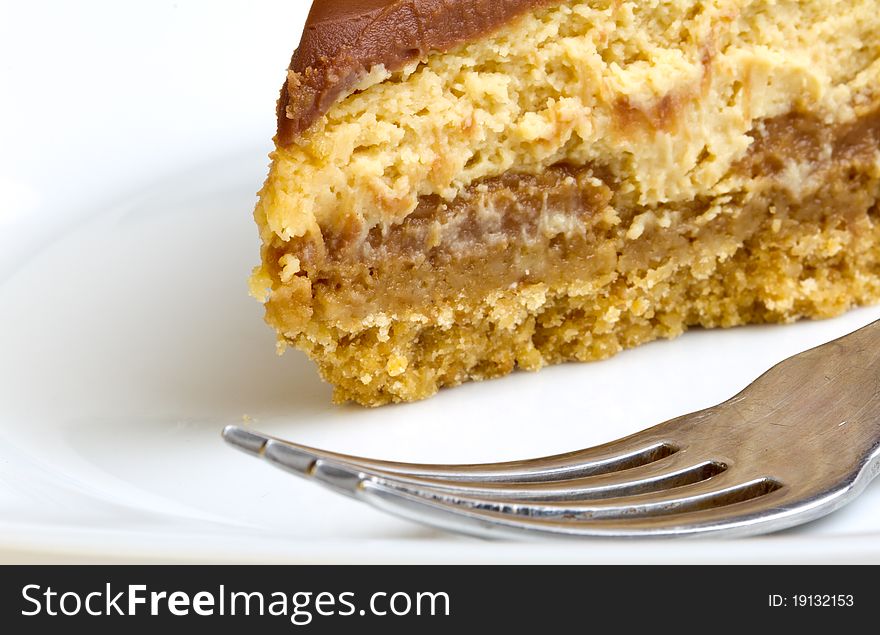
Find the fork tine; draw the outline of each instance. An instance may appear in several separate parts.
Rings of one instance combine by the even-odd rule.
[[[223,438],[233,446],[254,456],[262,456],[277,466],[301,475],[307,475],[318,460],[347,463],[368,471],[378,471],[403,477],[438,479],[461,482],[477,481],[525,483],[551,481],[606,474],[648,465],[674,455],[680,450],[679,446],[650,431],[584,450],[530,460],[468,465],[425,465],[377,460],[334,453],[290,442],[229,425],[223,432]]]
[[[730,509],[739,506],[741,514],[749,506],[779,505],[779,499],[767,499],[768,495],[785,487],[773,479],[762,477],[745,480],[731,472],[725,472],[700,482],[675,487],[667,491],[617,497],[610,503],[582,503],[570,499],[539,501],[518,497],[490,499],[484,496],[470,497],[427,486],[423,487],[360,472],[353,466],[340,463],[320,462],[312,474],[319,482],[334,489],[363,500],[386,511],[394,511],[388,507],[395,505],[408,509],[423,501],[432,519],[445,513],[460,520],[473,519],[478,527],[485,521],[499,522],[503,520],[510,528],[526,530],[539,529],[562,534],[595,535],[607,532],[620,534],[611,521],[625,521],[628,526],[639,519],[651,522],[639,532],[656,531],[664,525],[678,527],[686,515],[689,523],[714,521],[716,515],[730,516]],[[420,509],[416,521],[424,515],[426,509]],[[660,517],[675,517],[670,521],[664,521]],[[524,526],[518,521],[527,521]]]
[[[653,492],[617,497],[609,501],[552,500],[546,501],[525,500],[517,498],[492,500],[484,497],[470,497],[444,493],[429,489],[413,489],[385,479],[367,479],[367,483],[379,484],[388,489],[430,500],[442,502],[462,509],[496,513],[512,517],[524,517],[549,521],[581,522],[670,515],[701,511],[748,501],[783,487],[772,479],[762,477],[744,480],[729,471],[701,482],[684,485],[660,492]],[[339,478],[341,474],[339,470],[334,470],[334,477]]]
[[[595,500],[657,492],[705,481],[725,471],[726,465],[713,461],[688,459],[686,451],[650,464],[613,473],[556,481],[526,482],[502,481],[479,483],[472,481],[459,482],[432,478],[417,478],[398,475],[338,461],[318,460],[309,474],[321,482],[334,483],[335,468],[341,466],[359,474],[361,479],[374,478],[390,484],[402,490],[425,491],[440,497],[479,497],[488,501],[497,500],[526,502],[531,501],[564,501]],[[267,451],[267,458],[273,462]]]
[[[687,451],[681,451],[653,462],[614,472],[578,477],[578,470],[553,470],[542,475],[546,479],[552,474],[557,480],[538,480],[535,470],[527,472],[521,481],[517,477],[523,472],[516,470],[508,471],[492,470],[496,475],[503,473],[503,477],[492,480],[454,480],[459,474],[458,467],[439,473],[431,466],[406,465],[407,471],[393,469],[402,464],[393,464],[390,470],[385,467],[388,463],[333,454],[237,429],[227,431],[227,440],[252,454],[260,456],[275,466],[301,476],[312,476],[339,492],[352,495],[357,482],[347,478],[339,482],[333,477],[331,466],[344,466],[366,478],[379,478],[403,488],[429,489],[436,494],[525,501],[592,500],[654,492],[704,481],[728,469],[723,463],[690,456]]]
[[[225,427],[222,433],[222,437],[226,442],[240,450],[254,456],[261,456],[265,446],[270,438],[264,435],[247,430],[238,426],[229,425]]]
[[[385,483],[369,480],[362,483],[359,498],[381,510],[414,521],[448,530],[482,537],[501,538],[505,537],[535,539],[539,537],[660,537],[716,535],[720,534],[745,536],[762,533],[764,523],[771,523],[778,529],[803,522],[802,511],[783,505],[787,489],[782,487],[764,495],[702,511],[688,511],[687,506],[668,514],[610,516],[596,519],[566,519],[535,517],[461,506],[445,501],[426,498],[394,488]],[[722,490],[722,495],[735,495],[756,482]],[[815,517],[825,514],[825,508],[819,507]]]

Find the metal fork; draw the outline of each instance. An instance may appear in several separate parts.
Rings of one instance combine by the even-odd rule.
[[[736,396],[715,407],[679,417],[639,433],[598,447],[540,459],[481,465],[419,465],[367,459],[318,450],[232,426],[222,432],[227,442],[272,464],[398,516],[451,531],[487,537],[612,537],[720,535],[745,536],[781,530],[825,516],[855,498],[880,471],[880,320],[845,337],[800,354],[777,365]]]

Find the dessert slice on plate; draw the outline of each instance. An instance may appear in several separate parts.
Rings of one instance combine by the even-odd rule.
[[[262,263],[252,277],[253,292],[266,302],[266,316],[282,342],[307,351],[336,390],[336,398],[371,405],[424,398],[447,386],[569,360],[597,360],[655,338],[677,336],[690,326],[719,327],[830,316],[880,298],[880,12],[876,1],[671,0],[664,2],[513,0],[367,0],[351,3],[316,1],[279,100],[277,147],[255,214],[263,238]]]

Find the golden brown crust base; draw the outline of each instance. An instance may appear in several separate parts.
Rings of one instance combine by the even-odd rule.
[[[871,208],[852,215],[849,221],[827,216],[811,220],[795,220],[804,210],[792,209],[777,231],[771,219],[757,227],[728,260],[714,260],[707,275],[700,257],[680,264],[674,271],[643,271],[578,290],[578,294],[539,287],[501,292],[486,300],[458,304],[452,326],[403,322],[367,328],[355,334],[335,329],[320,329],[298,336],[293,342],[317,361],[322,376],[335,386],[335,400],[374,406],[429,397],[441,387],[502,376],[518,368],[532,371],[558,362],[601,360],[626,349],[655,339],[677,337],[690,326],[719,327],[835,316],[854,306],[880,301],[880,236],[876,196]],[[832,195],[834,202],[863,203],[864,196]],[[714,234],[706,238],[732,250],[735,241]],[[666,263],[675,264],[674,255]]]

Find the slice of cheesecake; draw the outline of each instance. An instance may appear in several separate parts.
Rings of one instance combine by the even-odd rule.
[[[830,316],[880,298],[880,8],[875,0],[736,1],[364,0],[352,2],[316,1],[279,100],[277,147],[255,214],[263,242],[262,263],[252,276],[252,291],[266,303],[266,316],[282,342],[305,350],[336,389],[336,399],[372,405],[425,398],[443,387],[570,360],[597,360],[650,340],[677,336],[690,326],[719,327]]]

